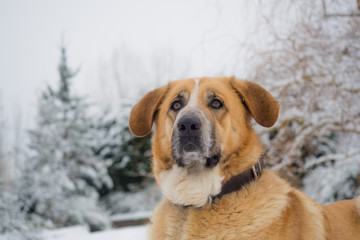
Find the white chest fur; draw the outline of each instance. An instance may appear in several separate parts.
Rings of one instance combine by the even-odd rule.
[[[172,203],[180,205],[191,205],[197,207],[202,207],[211,200],[211,196],[217,195],[221,190],[221,182],[224,178],[220,176],[220,171],[219,166],[215,167],[211,169],[205,169],[198,173],[190,173],[184,168],[174,165],[172,169],[164,171],[160,174],[160,186],[164,196],[168,198]]]

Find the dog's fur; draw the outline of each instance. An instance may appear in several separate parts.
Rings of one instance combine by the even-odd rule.
[[[158,206],[151,220],[150,229],[151,239],[258,239],[288,239],[332,239],[360,239],[360,199],[343,201],[325,206],[319,205],[270,171],[264,170],[261,176],[241,189],[214,199],[213,197],[221,192],[222,185],[233,177],[249,169],[257,163],[262,152],[262,146],[251,125],[251,116],[262,126],[269,127],[276,122],[280,106],[270,93],[255,83],[237,80],[233,78],[202,78],[176,81],[146,94],[134,107],[129,118],[129,127],[133,134],[140,137],[148,134],[155,122],[152,151],[153,155],[153,170],[156,180],[164,195],[164,199]],[[185,117],[191,117],[191,133],[185,133],[188,140],[184,140],[183,132]]]

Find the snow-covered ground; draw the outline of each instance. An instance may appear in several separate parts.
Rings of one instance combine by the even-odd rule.
[[[114,229],[110,229],[105,231],[93,232],[89,232],[88,226],[83,225],[74,226],[51,230],[46,230],[42,232],[42,239],[47,240],[105,240],[132,240],[134,239],[139,240],[143,240],[147,239],[147,227],[143,225],[139,226],[126,227],[122,228]],[[114,222],[119,221],[126,221],[133,220],[146,219],[150,217],[152,213],[151,211],[142,211],[138,212],[125,214],[119,214],[111,216],[111,220]]]
[[[147,227],[145,226],[125,227],[127,228],[114,229],[103,231],[91,233],[88,230],[87,226],[76,226],[52,230],[43,231],[42,236],[44,240],[80,240],[78,239],[85,240],[143,240],[147,239]]]

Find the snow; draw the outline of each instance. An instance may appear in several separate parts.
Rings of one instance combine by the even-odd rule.
[[[130,216],[145,216],[147,217],[151,215],[151,212],[155,207],[158,202],[161,201],[162,197],[160,190],[156,184],[150,184],[139,191],[127,193],[125,192],[117,192],[109,194],[103,202],[105,204],[106,208],[113,218],[117,218],[120,216],[128,215],[131,219],[127,219],[129,220],[134,219]]]
[[[131,240],[136,239],[138,240],[147,239],[147,227],[145,226],[138,226],[136,227],[131,227],[120,229],[113,230],[102,232],[95,233],[87,239],[90,240],[101,240],[105,239],[110,240],[114,239],[120,240],[118,239],[125,240]]]
[[[81,225],[79,226],[70,227],[53,230],[48,230],[43,232],[42,236],[44,240],[80,240],[78,239],[85,240],[135,240],[133,239],[140,240],[147,239],[147,226],[143,226],[129,227],[117,229],[113,229],[105,231],[91,233],[88,231],[86,226]]]
[[[343,161],[337,161],[332,165],[325,167],[317,168],[304,178],[304,186],[303,191],[313,199],[322,204],[328,204],[338,200],[349,199],[353,198],[354,193],[359,193],[359,190],[356,185],[356,182],[350,179],[356,179],[360,171],[360,166],[359,161],[354,159],[352,163],[348,164],[344,164]]]
[[[77,225],[79,226],[74,226],[63,228],[52,230],[46,230],[42,233],[42,237],[45,239],[51,240],[64,239],[70,239],[70,235],[71,237],[71,239],[81,239],[82,236],[87,235],[89,234],[88,227],[85,225]]]

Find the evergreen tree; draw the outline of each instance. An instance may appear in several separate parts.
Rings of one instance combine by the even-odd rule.
[[[27,191],[23,193],[24,207],[33,216],[40,216],[40,220],[50,219],[50,226],[63,226],[87,222],[95,229],[107,227],[108,220],[104,211],[98,207],[99,191],[112,188],[112,181],[108,174],[106,163],[94,155],[92,147],[96,139],[96,133],[93,125],[93,119],[89,117],[87,113],[89,106],[83,98],[77,96],[71,92],[71,81],[77,73],[68,67],[66,55],[66,49],[61,47],[61,61],[58,69],[60,77],[60,85],[57,90],[49,86],[43,93],[39,101],[37,125],[36,129],[30,131],[30,135],[32,155],[26,170],[25,181]]]
[[[110,157],[113,153],[113,162],[109,169],[109,172],[115,184],[115,187],[119,190],[123,190],[128,191],[136,189],[143,186],[151,180],[150,176],[151,168],[151,136],[149,135],[144,138],[138,138],[133,136],[130,131],[128,127],[124,127],[119,133],[121,140],[121,144],[110,154],[104,157]]]
[[[95,150],[96,155],[111,163],[108,169],[110,175],[114,183],[114,190],[121,191],[133,191],[145,186],[150,180],[151,182],[153,178],[151,174],[151,136],[140,138],[134,137],[131,133],[128,127],[128,118],[130,110],[134,103],[125,99],[123,99],[120,110],[116,113],[117,117],[114,117],[109,114],[99,120],[98,129],[102,136],[102,141]]]

